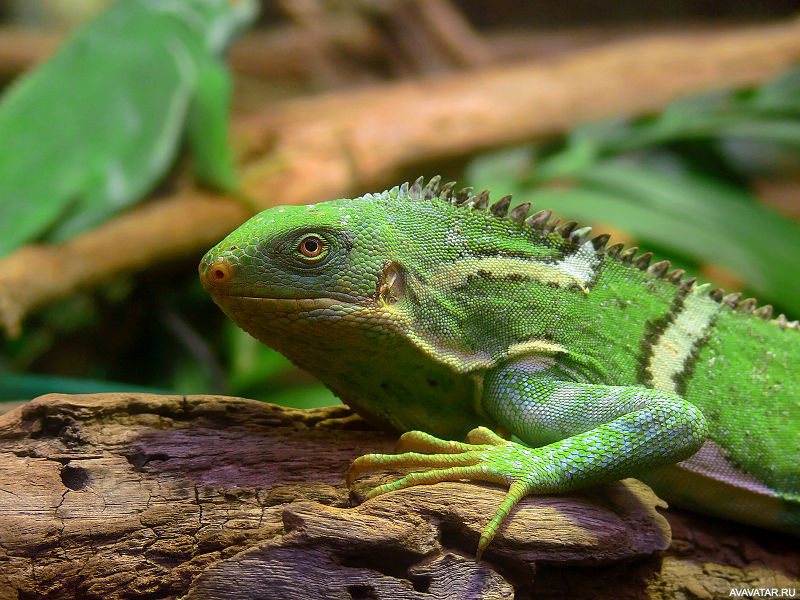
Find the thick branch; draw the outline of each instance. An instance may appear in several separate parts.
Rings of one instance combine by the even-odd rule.
[[[256,116],[236,120],[233,130],[240,153],[245,194],[259,207],[316,202],[386,184],[399,168],[561,132],[583,121],[651,112],[678,97],[712,88],[759,83],[800,59],[800,21],[783,24],[703,34],[697,33],[632,40],[571,54],[554,61],[539,61],[448,76],[432,81],[405,82],[284,103]],[[117,220],[87,234],[99,253],[87,253],[84,237],[56,247],[26,248],[0,261],[0,323],[12,334],[19,332],[21,319],[33,309],[105,278],[182,254],[200,253],[211,240],[236,226],[246,214],[226,200],[220,209],[186,191],[123,216],[132,236],[125,245],[119,243]],[[163,233],[154,236],[147,229],[152,227]],[[148,261],[130,257],[133,251]]]
[[[372,430],[341,406],[305,412],[236,398],[109,394],[89,396],[53,395],[40,398],[0,418],[0,565],[0,590],[16,591],[21,597],[144,598],[175,597],[192,588],[191,598],[293,598],[342,597],[336,590],[357,586],[375,588],[374,598],[506,598],[512,587],[497,571],[513,573],[529,586],[538,560],[563,565],[606,564],[649,556],[669,546],[669,527],[654,508],[661,503],[646,486],[634,481],[605,486],[588,493],[524,500],[501,530],[486,556],[496,567],[471,560],[482,525],[504,496],[502,489],[475,484],[447,483],[408,489],[350,507],[342,473],[359,452],[390,451],[393,437]],[[432,569],[428,594],[415,595],[408,581]],[[360,493],[386,479],[374,477],[357,485]],[[281,573],[296,570],[298,574],[285,580]],[[488,589],[507,591],[504,595],[484,592]]]
[[[677,540],[669,548],[669,527],[655,508],[663,505],[645,485],[633,479],[556,496],[527,497],[514,509],[479,564],[473,558],[479,533],[505,494],[500,487],[460,481],[413,487],[359,503],[367,489],[398,477],[390,472],[360,479],[350,494],[342,477],[349,462],[365,452],[390,452],[396,436],[373,430],[342,406],[303,411],[237,398],[109,394],[78,396],[54,394],[36,399],[0,418],[0,599],[35,598],[135,599],[323,598],[356,597],[417,600],[498,598],[519,597],[595,599],[621,598],[727,597],[731,587],[797,588],[800,562],[797,540],[685,514],[671,517]]]

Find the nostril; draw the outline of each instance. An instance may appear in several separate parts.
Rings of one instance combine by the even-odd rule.
[[[203,272],[201,278],[207,284],[217,286],[228,283],[233,277],[233,267],[231,263],[224,259],[218,259],[209,264]]]

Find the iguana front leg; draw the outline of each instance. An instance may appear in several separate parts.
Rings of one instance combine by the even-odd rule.
[[[487,374],[483,402],[484,409],[501,425],[532,447],[504,440],[481,427],[469,433],[471,444],[444,441],[421,432],[410,432],[401,437],[401,449],[413,451],[395,455],[370,454],[356,459],[348,472],[348,481],[364,471],[395,467],[435,467],[430,471],[410,474],[395,482],[374,488],[370,496],[418,484],[465,479],[488,481],[508,485],[509,491],[493,517],[483,530],[478,549],[478,557],[492,540],[498,528],[515,504],[525,495],[553,493],[619,479],[686,459],[700,448],[707,434],[706,420],[698,408],[677,396],[638,386],[612,386],[575,382],[557,378],[566,372],[559,367],[541,368],[534,363],[500,366]]]

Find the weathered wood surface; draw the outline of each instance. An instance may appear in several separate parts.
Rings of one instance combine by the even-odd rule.
[[[678,536],[669,548],[669,529],[655,508],[661,501],[635,479],[559,497],[527,498],[514,513],[479,564],[472,557],[481,527],[504,494],[499,488],[467,483],[449,483],[412,488],[360,503],[364,490],[397,475],[385,474],[359,480],[352,493],[345,488],[342,475],[350,461],[361,453],[392,450],[395,436],[374,430],[343,407],[302,411],[237,398],[124,394],[43,396],[0,417],[0,599],[61,598],[235,599],[242,598],[370,598],[381,599],[617,597],[727,597],[731,587],[799,587],[800,554],[791,539],[688,516],[671,517]]]

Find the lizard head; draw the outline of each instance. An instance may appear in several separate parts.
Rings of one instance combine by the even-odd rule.
[[[387,254],[381,243],[380,225],[372,222],[366,210],[350,201],[346,204],[334,201],[315,205],[278,207],[266,210],[251,218],[209,251],[202,260],[199,270],[203,286],[215,298],[230,296],[295,300],[331,299],[350,304],[362,304],[374,297],[377,278],[381,272],[380,257]]]
[[[381,323],[390,327],[393,316],[389,297],[397,279],[385,274],[392,236],[385,219],[377,219],[372,203],[343,200],[307,206],[275,207],[254,216],[209,251],[199,266],[201,283],[221,309],[248,333],[279,350],[297,362],[303,362],[302,356],[312,347],[317,351],[342,347],[351,336],[356,337],[354,330],[366,328],[379,329]]]
[[[404,429],[417,422],[459,435],[473,424],[472,404],[462,410],[463,402],[473,402],[478,379],[460,377],[461,372],[485,365],[491,356],[471,356],[471,349],[455,334],[461,314],[440,287],[452,283],[449,272],[460,281],[467,279],[446,266],[448,248],[456,259],[463,246],[459,232],[471,210],[452,207],[448,187],[437,196],[439,176],[423,187],[422,180],[380,193],[304,206],[276,207],[257,214],[206,253],[199,267],[201,282],[220,308],[241,328],[315,375],[345,402],[371,421]],[[437,408],[434,415],[418,405]],[[482,218],[479,231],[486,229]]]
[[[383,192],[307,206],[275,207],[253,217],[207,253],[200,266],[200,280],[221,309],[241,328],[319,376],[322,361],[343,360],[342,348],[347,348],[346,359],[358,356],[370,367],[389,359],[403,347],[460,373],[489,367],[511,346],[522,347],[503,324],[507,317],[502,306],[492,304],[490,299],[504,297],[508,280],[525,282],[533,275],[516,273],[529,264],[516,257],[533,245],[508,237],[522,224],[498,217],[507,209],[509,198],[504,198],[487,213],[488,192],[473,196],[469,188],[453,194],[451,183],[440,189],[438,175],[425,186],[422,179]],[[554,267],[536,262],[530,266],[555,279]],[[539,315],[548,308],[522,303],[520,310]],[[541,246],[530,251],[542,255],[559,249]]]

